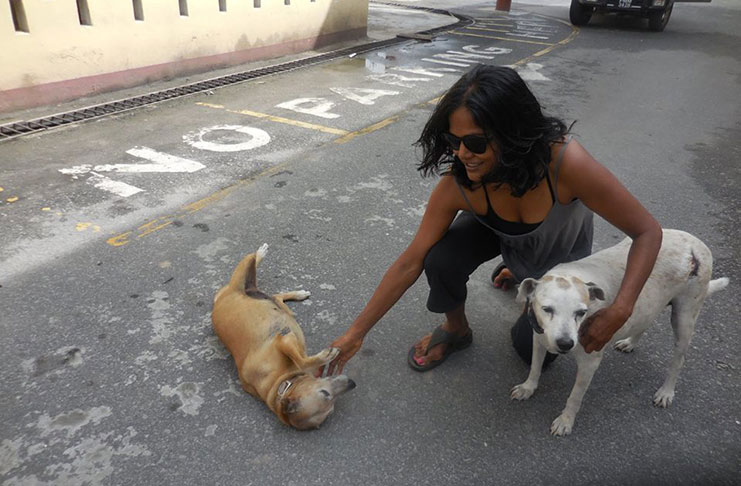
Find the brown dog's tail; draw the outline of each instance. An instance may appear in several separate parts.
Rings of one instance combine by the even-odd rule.
[[[263,244],[256,252],[246,256],[236,267],[230,279],[229,286],[238,291],[256,290],[257,286],[256,277],[257,265],[267,253],[268,244]]]

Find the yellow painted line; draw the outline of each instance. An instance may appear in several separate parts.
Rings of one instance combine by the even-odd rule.
[[[532,57],[539,57],[548,53],[558,47],[566,44],[575,38],[578,33],[578,28],[575,27],[575,30],[565,39],[557,43],[532,55]]]
[[[381,121],[377,123],[356,131],[348,133],[344,136],[337,139],[333,142],[338,144],[345,143],[357,137],[358,136],[367,134],[378,130],[390,124],[395,122],[399,119],[400,115],[396,115]]]
[[[490,27],[513,27],[516,25],[513,23],[491,23],[481,22],[477,22],[473,25],[479,26]]]
[[[224,198],[237,188],[248,185],[258,179],[279,172],[292,161],[287,161],[280,164],[276,165],[264,170],[249,178],[240,181],[217,192],[190,204],[183,206],[177,214],[156,218],[138,227],[136,231],[127,231],[113,236],[107,239],[107,243],[111,246],[116,247],[124,246],[131,242],[133,238],[142,238],[161,229],[169,226],[175,222],[175,220],[196,212]]]
[[[286,124],[300,127],[337,135],[343,135],[348,133],[346,130],[329,127],[285,118],[246,110],[241,110],[237,111],[227,110],[227,111],[246,115],[260,118],[264,118],[274,122]]]
[[[169,217],[163,217],[146,223],[137,229],[141,232],[136,236],[139,238],[147,235],[153,232],[163,228],[173,223],[175,219],[169,219]],[[162,223],[158,224],[160,219],[165,221]]]
[[[223,109],[228,112],[250,116],[252,117],[266,119],[271,121],[314,130],[337,135],[345,135],[349,131],[300,121],[253,111],[247,110],[234,110],[226,109],[223,105],[219,105],[200,102],[196,102],[197,105],[218,109]]]
[[[122,246],[128,243],[128,238],[131,232],[129,231],[110,238],[106,242],[111,246],[117,247]]]
[[[196,102],[196,105],[213,108],[218,109],[225,109],[225,106],[223,105],[209,103],[201,102]]]
[[[548,47],[514,63],[515,66],[523,65],[531,61],[552,51],[558,47],[565,45],[573,40],[577,36],[579,32],[579,28],[572,25],[566,22],[562,22],[567,25],[568,25],[572,28],[572,32],[564,39]],[[552,19],[556,20],[560,21],[560,19]]]
[[[476,30],[488,32],[499,32],[506,33],[511,31],[509,30],[501,30],[485,28],[477,27],[466,27],[466,30]]]
[[[521,39],[510,38],[495,36],[489,36],[477,34],[468,33],[450,32],[455,35],[477,37],[498,40],[523,43],[541,45],[552,46],[555,44],[551,43],[537,41],[533,41]]]

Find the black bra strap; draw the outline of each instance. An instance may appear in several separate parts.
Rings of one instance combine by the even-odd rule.
[[[552,204],[556,202],[556,199],[553,187],[550,179],[549,172],[547,166],[546,167],[545,172],[545,176],[551,196],[552,200]]]
[[[493,208],[491,204],[485,184],[482,184],[482,188],[484,192],[487,204],[487,209],[492,211],[493,213]]]
[[[556,197],[557,199],[557,193],[558,177],[560,166],[561,165],[566,148],[570,142],[574,137],[570,135],[567,139],[562,145],[557,157],[556,161],[554,165],[554,182]]]
[[[464,190],[456,179],[456,185],[459,189],[463,198],[467,204],[470,210],[470,212],[474,217],[479,222],[486,227],[496,233],[496,230],[482,219],[479,216],[475,211],[472,205],[466,195]],[[488,196],[487,199],[488,201]]]

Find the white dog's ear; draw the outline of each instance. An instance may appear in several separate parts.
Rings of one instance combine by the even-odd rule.
[[[590,301],[595,299],[603,301],[605,300],[604,291],[593,282],[586,283],[587,289],[588,287]]]
[[[519,303],[524,303],[530,296],[534,291],[537,285],[538,281],[532,278],[526,278],[520,283],[516,300]]]

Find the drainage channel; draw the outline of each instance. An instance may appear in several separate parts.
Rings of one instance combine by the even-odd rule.
[[[260,77],[284,72],[325,62],[354,54],[358,54],[395,45],[412,40],[428,40],[439,33],[471,24],[475,21],[471,18],[439,9],[378,2],[380,4],[427,11],[427,12],[453,16],[458,19],[457,23],[411,34],[401,34],[393,38],[350,47],[306,58],[228,75],[142,95],[91,106],[85,108],[25,121],[16,122],[0,125],[0,142],[57,127],[119,113],[163,101],[186,96],[242,82]]]

